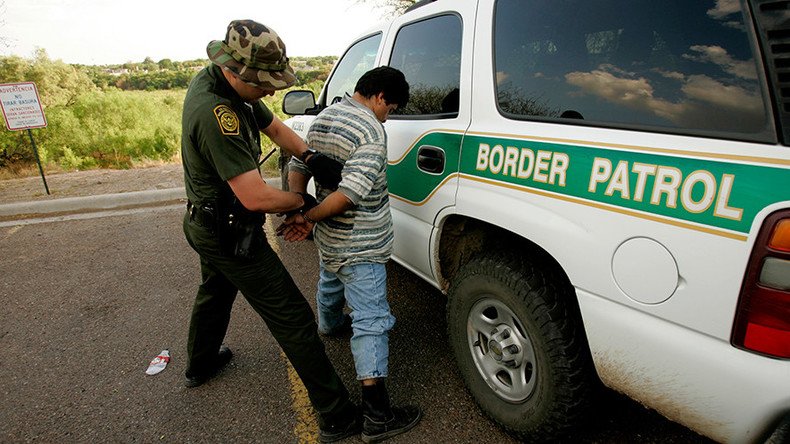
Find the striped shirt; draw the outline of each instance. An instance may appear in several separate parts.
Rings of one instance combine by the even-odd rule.
[[[390,259],[394,238],[390,211],[386,172],[387,163],[386,136],[384,128],[370,109],[346,95],[342,101],[322,111],[311,126],[307,135],[308,146],[344,164],[338,190],[354,204],[352,208],[339,215],[319,221],[315,228],[314,237],[321,259],[329,271],[337,272],[343,265],[361,263],[385,263]],[[319,202],[333,192],[316,184],[317,198]],[[304,165],[295,159],[291,163],[291,168],[304,174],[311,175]]]

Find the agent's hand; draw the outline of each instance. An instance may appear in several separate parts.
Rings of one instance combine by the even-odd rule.
[[[341,180],[341,172],[344,166],[339,162],[326,156],[319,152],[316,152],[308,157],[305,163],[310,170],[317,183],[324,187],[332,190],[336,190]]]

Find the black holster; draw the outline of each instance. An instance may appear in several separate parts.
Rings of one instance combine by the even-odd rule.
[[[219,234],[221,246],[224,253],[229,256],[241,258],[251,258],[256,250],[265,242],[265,238],[262,227],[265,219],[265,215],[258,213],[249,211],[235,198],[232,203],[223,213],[219,226]]]
[[[207,230],[212,234],[216,234],[219,221],[219,214],[218,207],[214,204],[211,203],[207,204],[193,204],[190,200],[187,203],[187,209],[190,221]]]

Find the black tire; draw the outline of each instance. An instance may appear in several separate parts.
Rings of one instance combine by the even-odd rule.
[[[533,265],[525,259],[509,256],[484,255],[472,259],[460,269],[451,286],[447,312],[449,336],[460,372],[474,398],[485,413],[506,429],[529,441],[553,441],[567,435],[579,421],[589,402],[592,374],[592,365],[573,291],[564,281],[553,277],[550,271]]]

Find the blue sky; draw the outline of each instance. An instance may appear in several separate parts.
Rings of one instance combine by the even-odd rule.
[[[31,57],[35,48],[44,48],[51,58],[69,63],[94,64],[117,64],[142,61],[146,56],[158,61],[162,59],[183,60],[206,58],[205,47],[210,40],[223,39],[227,25],[233,19],[252,19],[272,27],[286,43],[289,56],[339,55],[356,36],[385,18],[382,11],[375,8],[375,3],[352,0],[228,0],[222,1],[188,0],[141,0],[120,2],[116,0],[0,0],[0,35],[7,45],[0,45],[0,55],[15,55]]]

